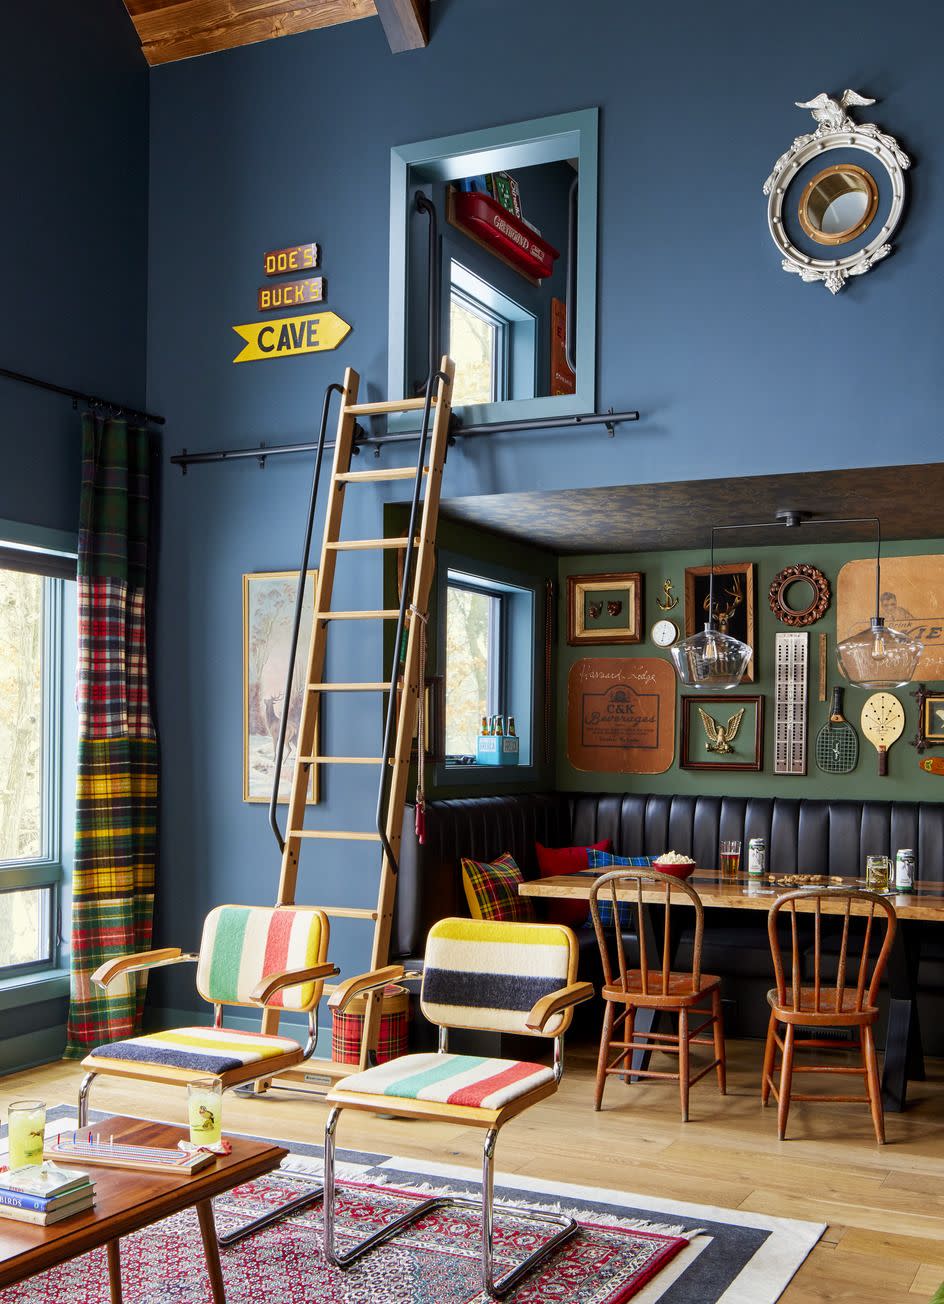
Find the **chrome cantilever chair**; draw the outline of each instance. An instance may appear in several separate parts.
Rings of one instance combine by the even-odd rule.
[[[446,918],[435,925],[428,936],[421,994],[422,1013],[439,1028],[439,1053],[409,1054],[338,1081],[326,1098],[331,1110],[325,1127],[324,1216],[324,1251],[331,1265],[344,1269],[433,1209],[453,1205],[482,1209],[482,1288],[489,1297],[503,1298],[533,1269],[578,1230],[575,1220],[538,1211],[513,1209],[514,1216],[558,1226],[558,1232],[496,1283],[493,1270],[494,1154],[498,1131],[512,1117],[556,1092],[563,1070],[563,1036],[571,1021],[573,1006],[592,997],[592,985],[576,982],[577,942],[571,930],[563,926]],[[411,1118],[463,1123],[485,1129],[481,1200],[437,1196],[420,1202],[401,1217],[343,1253],[335,1245],[335,1137],[340,1114],[347,1109]],[[447,1043],[449,1027],[554,1038],[554,1068],[528,1062],[450,1054]],[[393,966],[345,982],[330,996],[329,1007],[342,1010],[355,996],[403,976],[402,967]]]
[[[772,1092],[778,1106],[778,1138],[784,1141],[791,1101],[869,1103],[877,1144],[885,1144],[884,1112],[873,1028],[879,1016],[878,993],[898,924],[894,906],[888,898],[866,890],[814,887],[788,892],[774,902],[767,917],[776,986],[766,996],[771,1010],[763,1067],[762,1103],[766,1106]],[[850,1046],[814,1035],[818,1029],[849,1029],[855,1037],[852,1048],[860,1050],[862,1067],[828,1064],[796,1066],[794,1062],[795,1049],[847,1050]],[[793,1073],[815,1073],[863,1077],[866,1094],[821,1095],[792,1093]],[[843,927],[835,962],[835,982],[824,974],[822,926],[823,904],[828,908],[842,902]],[[804,960],[797,922],[797,908],[815,914],[811,983],[803,981]],[[781,912],[790,922],[791,976],[787,984],[778,928]],[[861,937],[854,936],[850,929],[851,919],[858,917]],[[779,1048],[781,1063],[777,1074],[776,1055]],[[796,1035],[809,1030],[813,1036]]]
[[[90,981],[105,989],[130,974],[187,962],[197,962],[196,985],[201,997],[214,1005],[214,1026],[183,1027],[100,1045],[82,1062],[86,1071],[77,1102],[79,1127],[87,1125],[89,1091],[96,1076],[108,1075],[172,1085],[184,1085],[196,1076],[219,1078],[223,1090],[249,1085],[274,1076],[308,1059],[315,1051],[318,1035],[317,1012],[325,979],[340,973],[326,958],[329,938],[329,919],[320,909],[291,906],[270,908],[227,905],[212,910],[205,920],[199,954],[184,954],[176,947],[120,957],[102,964]],[[308,1013],[308,1038],[304,1048],[292,1037],[226,1029],[223,1024],[223,1006]],[[320,1187],[219,1238],[220,1245],[229,1245],[322,1197]]]

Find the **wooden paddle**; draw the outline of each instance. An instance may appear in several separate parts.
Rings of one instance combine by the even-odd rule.
[[[855,769],[858,759],[858,738],[853,728],[845,718],[842,709],[844,689],[840,686],[833,688],[830,716],[818,733],[815,745],[815,757],[818,767],[825,772],[839,774],[848,773]]]
[[[861,724],[863,734],[878,750],[878,774],[885,777],[888,772],[888,749],[902,734],[905,722],[904,710],[899,700],[892,694],[885,692],[877,692],[867,699],[862,709]]]

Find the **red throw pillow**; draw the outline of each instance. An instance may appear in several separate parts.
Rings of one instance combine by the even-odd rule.
[[[540,876],[544,878],[575,873],[588,868],[588,846],[549,848],[536,841],[535,846]],[[589,906],[587,902],[561,899],[548,899],[548,921],[578,929],[584,925],[589,915]],[[593,845],[593,851],[612,851],[612,840],[607,838]]]

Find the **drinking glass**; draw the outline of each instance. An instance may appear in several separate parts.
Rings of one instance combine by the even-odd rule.
[[[27,1165],[40,1165],[43,1160],[43,1152],[46,1115],[46,1103],[39,1100],[19,1100],[11,1103],[8,1112],[9,1167],[12,1169]]]
[[[217,1146],[221,1140],[221,1109],[222,1087],[221,1079],[207,1079],[194,1080],[188,1084],[188,1115],[191,1144],[198,1146]]]
[[[741,842],[737,840],[720,841],[720,855],[721,877],[726,878],[736,877],[739,871],[741,851]]]
[[[878,892],[885,892],[889,890],[890,868],[890,858],[885,855],[869,855],[866,861],[866,888]]]

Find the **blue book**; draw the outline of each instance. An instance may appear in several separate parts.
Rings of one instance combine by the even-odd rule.
[[[0,1209],[6,1208],[32,1210],[39,1212],[50,1212],[64,1205],[73,1203],[81,1196],[86,1195],[91,1188],[91,1183],[87,1177],[79,1186],[70,1188],[67,1192],[49,1197],[34,1195],[0,1186]]]

